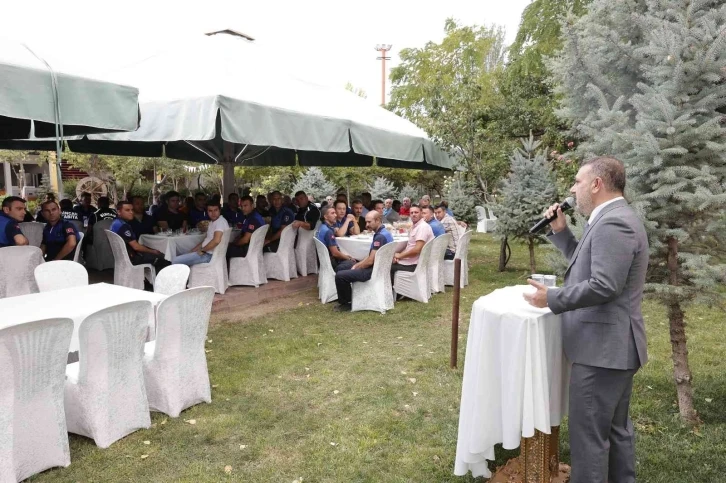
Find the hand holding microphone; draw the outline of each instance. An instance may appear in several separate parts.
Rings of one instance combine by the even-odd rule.
[[[545,226],[549,225],[554,232],[559,232],[565,229],[567,225],[567,222],[563,212],[568,210],[574,207],[575,201],[573,197],[569,197],[561,203],[556,203],[550,206],[545,213],[544,218],[530,229],[530,233],[536,233],[542,230]]]

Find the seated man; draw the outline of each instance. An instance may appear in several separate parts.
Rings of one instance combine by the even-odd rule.
[[[383,217],[384,206],[384,204],[383,200],[373,200],[371,203],[371,211],[375,211],[379,212]]]
[[[411,202],[410,198],[406,197],[404,197],[402,201],[402,204],[399,210],[399,215],[407,217],[410,216],[410,210]]]
[[[80,204],[74,207],[74,211],[77,213],[78,219],[82,224],[84,228],[88,228],[88,226],[94,222],[92,220],[96,210],[91,203],[91,194],[87,192],[82,192],[80,199]]]
[[[264,250],[270,252],[276,252],[279,246],[280,237],[283,229],[294,221],[295,215],[291,210],[283,205],[283,199],[282,194],[278,191],[274,191],[271,196],[272,202],[272,206],[270,210],[271,217],[270,226],[264,243],[265,247]]]
[[[124,240],[129,257],[133,265],[148,264],[155,265],[158,270],[169,265],[168,261],[164,259],[164,254],[157,250],[145,246],[139,243],[129,222],[133,219],[133,204],[129,201],[119,201],[116,206],[118,215],[111,225],[110,230],[118,235]]]
[[[223,216],[231,227],[236,228],[241,228],[245,216],[239,207],[240,199],[238,193],[230,193],[228,196],[228,200],[223,208],[222,213]]]
[[[384,218],[388,216],[392,209],[392,205],[393,201],[391,198],[388,198],[384,200],[384,207],[383,216]]]
[[[431,200],[429,195],[423,195],[420,200],[419,203],[419,207],[422,209],[427,207],[431,205]]]
[[[210,263],[213,253],[213,251],[221,242],[225,230],[229,229],[229,225],[224,217],[221,216],[221,207],[218,201],[214,200],[209,202],[206,207],[209,219],[211,220],[208,227],[205,238],[202,242],[198,244],[188,253],[180,255],[174,258],[172,264],[184,264],[190,266],[202,263]]]
[[[355,215],[346,213],[348,208],[344,200],[337,200],[334,204],[334,210],[336,214],[336,220],[334,224],[334,229],[336,237],[342,237],[359,234],[360,230],[358,225],[355,220]]]
[[[338,305],[333,309],[337,311],[350,311],[352,300],[352,289],[351,284],[354,282],[362,282],[370,280],[377,251],[385,244],[393,242],[393,236],[386,229],[383,224],[381,215],[376,211],[370,211],[366,216],[366,228],[374,233],[368,257],[361,261],[350,260],[341,262],[336,269],[335,281],[338,295]]]
[[[435,208],[435,215],[436,217],[444,228],[445,233],[450,233],[452,236],[451,240],[448,245],[445,254],[445,259],[450,260],[454,259],[459,240],[461,236],[465,231],[465,228],[462,228],[453,217],[447,214],[445,206],[441,204]]]
[[[35,217],[35,222],[47,223],[47,221],[44,217],[42,211],[42,204],[41,202],[41,207],[39,207]],[[47,192],[45,196],[43,203],[49,201],[56,201],[55,193],[51,192]]]
[[[316,236],[318,240],[322,242],[325,245],[329,252],[331,264],[334,270],[341,261],[351,260],[356,261],[351,257],[341,252],[337,244],[334,229],[334,225],[336,216],[335,211],[332,207],[328,206],[323,208],[323,222]]]
[[[449,208],[448,203],[446,200],[441,200],[440,205],[441,206],[445,209],[445,211],[450,217],[454,218],[454,215],[451,209]]]
[[[361,200],[354,200],[351,207],[359,228],[359,233],[366,230],[366,224],[365,215],[363,215],[363,210],[364,208]]]
[[[42,236],[41,250],[46,261],[59,260],[64,260],[73,261],[74,256],[74,252],[80,238],[79,232],[74,224],[68,221],[62,219],[59,205],[54,201],[46,201],[41,206],[43,216],[46,221]]]
[[[94,214],[91,219],[89,224],[93,224],[97,222],[102,220],[109,219],[113,220],[117,217],[117,213],[115,209],[110,208],[110,201],[108,197],[103,196],[98,198],[98,210]]]
[[[186,231],[187,227],[187,215],[181,212],[180,208],[181,202],[181,196],[175,191],[170,191],[165,195],[166,205],[159,208],[155,216],[155,220],[160,230],[179,230]]]
[[[134,231],[137,239],[141,237],[141,235],[148,234],[153,234],[155,226],[153,218],[146,212],[145,207],[144,198],[137,195],[131,197],[130,201],[132,202],[134,218],[129,223]]]
[[[352,214],[352,210],[350,207],[349,208],[347,195],[344,193],[338,193],[334,202],[333,207],[337,201],[342,201],[345,203],[346,207],[346,214]]]
[[[429,224],[432,230],[434,237],[437,237],[446,233],[444,227],[434,215],[434,210],[432,206],[428,206],[421,209],[423,219]]]
[[[0,248],[11,246],[21,246],[29,244],[28,240],[22,233],[18,224],[23,221],[26,213],[25,204],[25,200],[16,196],[7,196],[2,203],[2,212],[0,212]]]
[[[201,192],[197,192],[194,197],[194,206],[190,208],[188,215],[189,223],[191,227],[196,227],[200,221],[206,220],[210,220],[207,210],[207,195]]]
[[[412,272],[416,269],[421,251],[424,247],[425,243],[434,238],[433,232],[430,226],[422,219],[421,210],[417,205],[410,206],[410,216],[413,226],[409,234],[407,246],[404,251],[394,254],[393,263],[391,269],[391,281],[395,282],[395,273],[398,271],[405,271]]]
[[[241,223],[241,236],[236,240],[229,244],[227,252],[227,259],[234,257],[246,257],[248,252],[249,245],[251,237],[255,230],[266,224],[260,213],[255,210],[252,197],[248,196],[241,197],[241,211],[244,215],[244,219]]]
[[[363,211],[362,215],[365,216],[368,212],[368,211],[373,209],[371,205],[372,196],[371,193],[367,192],[363,192],[360,197],[361,200],[363,204]]]
[[[260,194],[256,197],[255,208],[258,213],[264,218],[270,216],[268,208],[268,203],[267,199],[265,195]]]
[[[59,203],[60,208],[61,212],[61,216],[64,220],[71,221],[80,221],[78,214],[74,209],[71,199],[63,198]]]
[[[321,216],[320,211],[314,203],[310,202],[309,198],[304,191],[298,191],[295,195],[295,200],[299,208],[295,216],[295,220],[293,223],[293,227],[309,230],[314,230],[318,221],[319,221]]]
[[[398,200],[394,200],[392,203],[392,208],[386,216],[384,222],[392,223],[400,221],[399,211],[401,207],[401,202]]]

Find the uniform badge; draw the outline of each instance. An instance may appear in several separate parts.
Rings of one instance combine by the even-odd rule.
[[[249,229],[254,230],[255,227],[253,227],[255,226],[250,224],[249,227]]]
[[[378,241],[374,241],[373,245],[374,247],[378,247],[380,246],[380,242]]]

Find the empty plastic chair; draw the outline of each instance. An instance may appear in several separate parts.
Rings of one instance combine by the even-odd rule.
[[[211,392],[205,352],[205,343],[212,304],[215,293],[213,287],[200,287],[190,289],[173,295],[161,302],[157,309],[156,340],[146,343],[143,365],[145,382],[150,409],[164,413],[177,418],[182,410],[202,402],[211,403]]]
[[[162,269],[155,277],[154,292],[164,295],[172,295],[185,290],[186,288],[190,273],[190,267],[186,265],[178,264],[168,266]]]
[[[46,223],[32,222],[22,222],[18,224],[23,235],[28,239],[30,246],[40,247],[42,243],[43,231]]]
[[[337,289],[335,283],[335,272],[331,264],[328,248],[319,240],[315,237],[313,240],[320,263],[318,278],[319,298],[323,304],[334,301],[338,299]]]
[[[372,273],[371,279],[364,282],[354,282],[352,285],[352,298],[351,311],[357,311],[368,310],[383,313],[394,308],[394,299],[391,285],[390,274],[392,262],[397,248],[396,243],[388,243],[377,250]]]
[[[82,241],[84,237],[85,236],[83,232],[79,232],[79,237],[75,248],[74,251],[73,261],[79,263],[80,263],[80,256]]]
[[[214,249],[211,260],[207,263],[201,263],[192,266],[189,281],[189,288],[205,286],[209,286],[213,287],[217,293],[224,294],[229,285],[229,278],[226,258],[226,254],[232,230],[230,227],[224,231],[220,243]]]
[[[119,235],[109,230],[104,230],[110,244],[114,258],[114,284],[131,288],[142,290],[144,289],[144,279],[148,280],[153,286],[156,274],[155,267],[150,264],[133,265],[130,260],[124,241]]]
[[[34,275],[40,292],[44,292],[88,285],[88,272],[84,266],[76,262],[64,260],[58,260],[47,262],[37,266],[34,271]]]
[[[440,235],[434,239],[429,262],[429,284],[431,293],[445,292],[444,260],[446,249],[451,240],[452,236],[449,232],[449,234]]]
[[[108,269],[115,268],[115,258],[109,240],[104,234],[105,231],[110,229],[113,219],[107,219],[96,222],[93,226],[93,244],[86,247],[85,252],[85,261],[87,267],[102,271]]]
[[[461,278],[460,287],[468,286],[468,275],[469,271],[468,262],[468,252],[469,246],[473,232],[470,230],[459,238],[457,245],[454,260],[444,260],[445,280],[446,285],[453,286],[454,284],[455,259],[461,259]]]
[[[30,294],[39,292],[38,287],[35,280],[34,271],[37,266],[44,263],[42,252],[39,247],[29,246],[12,246],[0,248],[0,298]]]
[[[81,324],[79,330],[79,361],[66,367],[65,399],[65,409],[68,431],[94,439],[97,446],[104,448],[127,435],[141,428],[149,428],[151,424],[147,397],[143,375],[143,362],[144,346],[152,304],[147,301],[135,301],[114,306],[91,314]]]
[[[262,284],[267,283],[263,254],[263,246],[265,237],[269,229],[269,225],[263,225],[252,233],[246,257],[236,257],[230,258],[229,265],[229,279],[230,285],[244,285],[258,287]]]
[[[0,366],[4,374],[0,381],[0,460],[0,481],[5,482],[21,481],[37,473],[56,466],[67,467],[70,463],[70,454],[63,403],[64,378],[69,346],[73,330],[73,320],[64,318],[58,318],[15,325],[0,330]]]
[[[318,259],[316,253],[316,249],[313,243],[314,236],[320,224],[320,220],[312,230],[308,230],[300,228],[298,229],[297,244],[295,250],[296,266],[300,276],[305,276],[318,273]]]
[[[263,254],[266,274],[268,279],[270,278],[284,281],[288,281],[292,278],[297,278],[297,272],[294,245],[296,230],[292,225],[288,225],[282,231],[278,248],[276,253],[266,252]]]

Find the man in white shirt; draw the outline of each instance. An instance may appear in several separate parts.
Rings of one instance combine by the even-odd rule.
[[[205,239],[190,252],[179,256],[175,257],[172,264],[184,264],[190,266],[202,263],[210,263],[214,249],[221,243],[223,234],[229,227],[227,220],[221,216],[221,207],[219,202],[215,200],[207,203],[207,213],[210,219]]]

